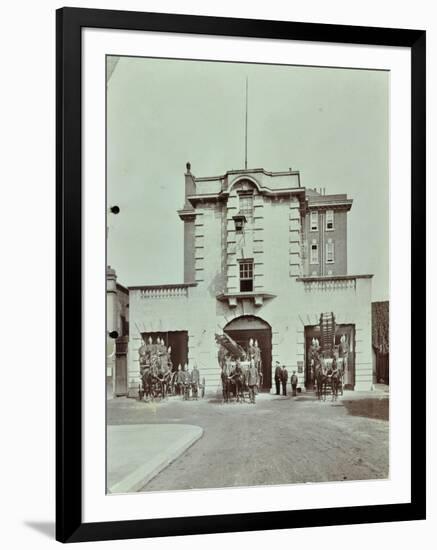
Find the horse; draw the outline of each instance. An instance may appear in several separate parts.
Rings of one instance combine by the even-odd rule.
[[[337,366],[339,373],[338,385],[338,389],[341,395],[343,395],[344,385],[344,380],[345,368],[347,368],[347,359],[348,358],[344,357],[338,359]]]
[[[232,373],[229,377],[230,387],[229,389],[233,388],[233,392],[236,397],[238,403],[239,402],[244,401],[244,389],[246,377],[239,363],[237,363]]]
[[[325,401],[326,399],[327,374],[326,368],[321,362],[316,367],[316,374],[317,396],[318,400],[322,400]]]
[[[167,368],[158,367],[158,368],[153,375],[155,383],[159,387],[159,392],[162,398],[166,398],[167,394],[167,390],[170,383],[171,373]]]
[[[142,386],[143,394],[147,402],[150,396],[154,400],[153,377],[150,367],[142,368],[141,375]]]
[[[225,403],[229,402],[231,383],[231,376],[233,372],[232,366],[229,362],[225,362],[222,367],[221,374],[222,390],[223,396],[223,400]]]

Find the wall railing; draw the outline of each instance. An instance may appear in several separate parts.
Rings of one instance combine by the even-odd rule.
[[[371,279],[374,275],[358,275],[354,276],[350,275],[351,276],[337,276],[315,277],[301,277],[296,280],[303,283],[305,292],[320,292],[351,291],[349,290],[355,291],[357,286],[357,281],[360,279]]]
[[[180,284],[157,285],[149,286],[141,286],[129,287],[129,292],[138,292],[141,299],[168,299],[181,297],[186,298],[189,296],[189,288],[196,286],[196,283],[182,283]]]

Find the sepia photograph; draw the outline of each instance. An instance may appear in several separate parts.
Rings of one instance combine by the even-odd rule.
[[[320,483],[355,483],[365,480],[387,480],[390,476],[389,431],[389,309],[390,291],[389,70],[248,63],[106,55],[106,370],[101,382],[106,384],[106,493],[111,494]]]

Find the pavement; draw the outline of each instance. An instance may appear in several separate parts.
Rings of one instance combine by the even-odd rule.
[[[162,470],[183,453],[202,436],[203,430],[200,426],[179,424],[155,424],[151,425],[134,424],[128,425],[107,426],[107,484],[109,493],[126,493],[138,491]]]
[[[386,388],[380,387],[371,392],[359,392],[347,391],[335,402],[329,395],[325,403],[318,401],[313,393],[301,393],[296,397],[259,393],[255,405],[236,403],[223,404],[219,395],[213,395],[194,401],[185,401],[176,396],[152,404],[125,398],[119,398],[108,402],[108,441],[111,433],[119,435],[131,425],[134,432],[143,433],[144,451],[129,450],[121,440],[114,446],[122,457],[132,455],[138,468],[142,467],[143,484],[136,482],[131,489],[121,486],[122,490],[153,491],[221,487],[267,485],[374,479],[386,479],[389,474],[389,395]],[[171,443],[180,428],[187,427],[203,429],[203,436],[185,448],[181,445],[177,454]],[[146,475],[144,464],[152,464],[153,460],[141,462],[146,451],[152,455],[159,445],[161,452],[160,467]],[[164,443],[163,434],[172,425],[176,430]],[[120,491],[120,484],[109,482],[111,491]],[[128,464],[118,469],[128,476]],[[133,437],[130,442],[135,446],[139,438]]]

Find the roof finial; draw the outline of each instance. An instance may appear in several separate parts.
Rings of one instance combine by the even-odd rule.
[[[247,141],[248,121],[248,78],[246,75],[246,95],[245,116],[245,170],[247,170]]]

